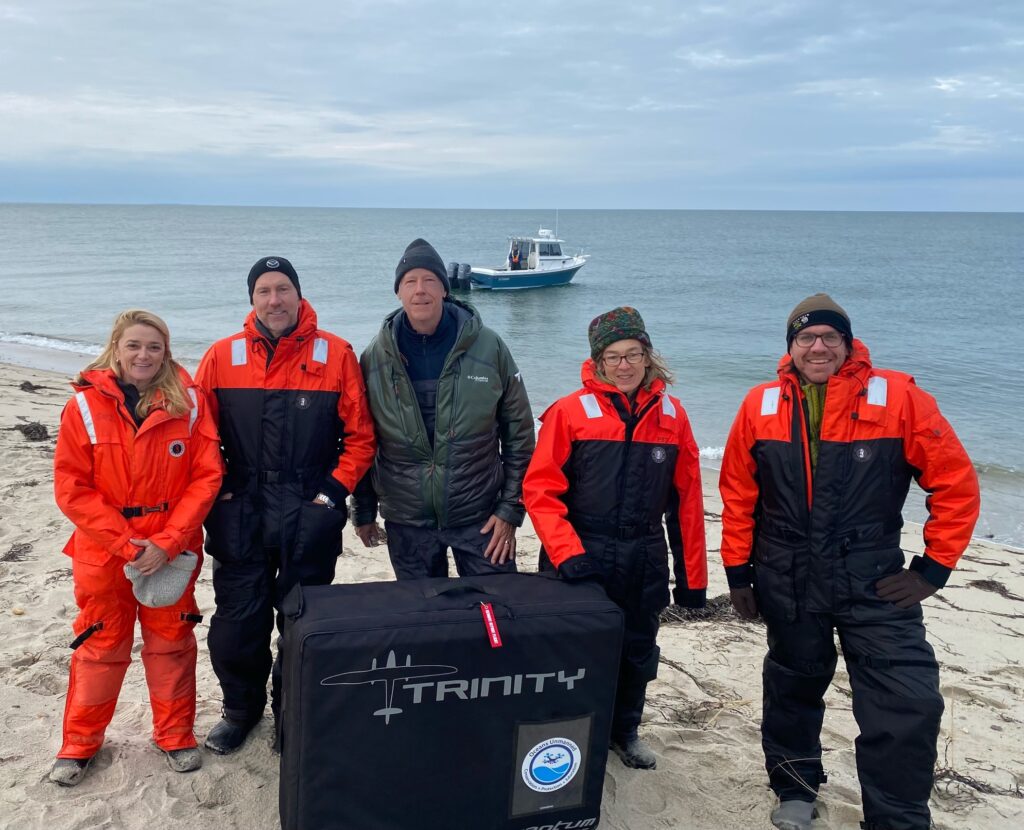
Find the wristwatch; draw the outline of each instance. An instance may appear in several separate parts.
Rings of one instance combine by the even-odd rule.
[[[329,508],[333,509],[335,507],[335,503],[329,496],[322,492],[320,492],[314,497],[313,502],[324,505]]]

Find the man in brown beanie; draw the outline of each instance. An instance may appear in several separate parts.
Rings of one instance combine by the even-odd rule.
[[[357,533],[366,546],[376,545],[383,536],[376,522],[378,507],[383,516],[390,559],[398,579],[447,576],[449,547],[460,576],[515,570],[515,529],[523,523],[522,480],[535,444],[532,412],[520,372],[506,345],[496,333],[484,326],[477,311],[467,303],[451,297],[444,262],[427,240],[416,239],[406,248],[396,268],[394,287],[402,306],[388,316],[360,358],[379,447],[372,469],[353,493],[353,514]]]
[[[764,660],[762,742],[770,784],[780,801],[771,818],[780,830],[809,830],[819,785],[825,782],[820,735],[825,708],[823,698],[838,664],[834,636],[838,632],[850,680],[854,715],[861,731],[855,746],[867,830],[924,830],[931,825],[928,805],[942,705],[935,655],[926,640],[921,602],[944,586],[970,540],[980,505],[977,477],[963,446],[933,400],[906,374],[873,367],[865,344],[854,338],[849,315],[826,294],[815,294],[796,305],[786,321],[787,354],[778,365],[778,380],[756,387],[747,394],[728,437],[719,481],[723,502],[721,550],[735,610],[746,620],[762,615],[767,627],[768,653]],[[907,569],[900,543],[903,504],[912,478],[929,494],[924,556],[915,556]]]

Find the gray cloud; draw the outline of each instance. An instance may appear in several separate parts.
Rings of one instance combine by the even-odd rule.
[[[418,204],[509,205],[535,204],[557,179],[562,206],[744,207],[759,204],[769,190],[780,207],[846,207],[848,195],[808,184],[872,178],[880,167],[917,169],[924,159],[936,183],[960,179],[965,159],[991,158],[1012,182],[1024,167],[1024,15],[1017,2],[838,2],[725,0],[694,6],[659,0],[632,5],[596,0],[500,2],[382,0],[284,3],[228,0],[141,4],[127,0],[0,1],[0,199],[53,198],[59,175],[70,183],[60,199],[101,201],[109,197],[86,175],[68,176],[73,169],[131,169],[140,201],[167,201],[168,171],[201,171],[202,187],[183,178],[172,188],[174,201],[203,201],[220,181],[224,203],[251,198],[229,170],[261,171],[278,178],[274,196],[294,205],[323,197],[309,182],[380,181],[380,193],[402,194]],[[934,187],[921,187],[920,206],[935,206]]]

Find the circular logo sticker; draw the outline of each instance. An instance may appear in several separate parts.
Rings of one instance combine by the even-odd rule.
[[[171,456],[176,458],[182,456],[185,451],[185,446],[183,442],[179,440],[180,441],[173,441],[169,446],[169,452]]]
[[[581,762],[581,753],[577,744],[570,739],[559,737],[548,739],[536,745],[526,754],[521,769],[521,773],[524,783],[534,791],[546,793],[560,789],[568,784],[575,776],[579,770]]]
[[[655,463],[660,464],[664,462],[667,456],[666,450],[663,447],[657,446],[652,448],[651,453],[651,458]]]
[[[868,445],[860,444],[853,447],[852,452],[854,459],[859,462],[865,462],[870,460],[872,453],[871,449]]]
[[[304,410],[309,408],[311,402],[309,397],[305,395],[300,395],[296,398],[296,402],[295,404],[298,409]]]

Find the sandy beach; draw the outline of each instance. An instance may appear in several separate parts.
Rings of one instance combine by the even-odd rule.
[[[74,615],[70,560],[60,552],[71,527],[52,501],[52,458],[60,411],[70,392],[66,375],[0,364],[0,670],[4,701],[0,740],[0,828],[59,830],[179,828],[193,830],[278,828],[277,759],[271,752],[269,714],[240,753],[222,758],[204,752],[204,768],[193,774],[174,774],[149,741],[150,713],[137,645],[106,743],[82,785],[64,790],[46,780],[60,737]],[[652,684],[642,733],[660,754],[656,772],[627,770],[614,756],[608,762],[601,827],[625,830],[664,828],[767,828],[773,797],[767,785],[760,745],[760,664],[765,650],[763,625],[741,622],[728,608],[726,584],[718,555],[720,528],[716,473],[706,470],[705,485],[711,580],[708,611],[665,622],[660,638],[662,661],[659,679]],[[945,705],[932,809],[935,828],[991,830],[1022,826],[1024,816],[1024,562],[1019,551],[978,540],[970,546],[948,586],[925,604],[929,636],[939,659]],[[816,828],[857,828],[861,815],[853,747],[857,730],[851,713],[848,678],[841,661],[827,699],[829,708],[822,738],[829,781],[823,789]],[[208,564],[198,583],[198,602],[207,619],[196,629],[199,645],[197,737],[201,740],[219,718],[220,699],[205,643],[213,597]],[[385,548],[365,549],[347,528],[336,581],[357,582],[393,579]],[[538,542],[528,524],[520,533],[520,555],[525,570],[535,561]],[[903,535],[906,551],[921,550],[921,527],[908,525]]]

